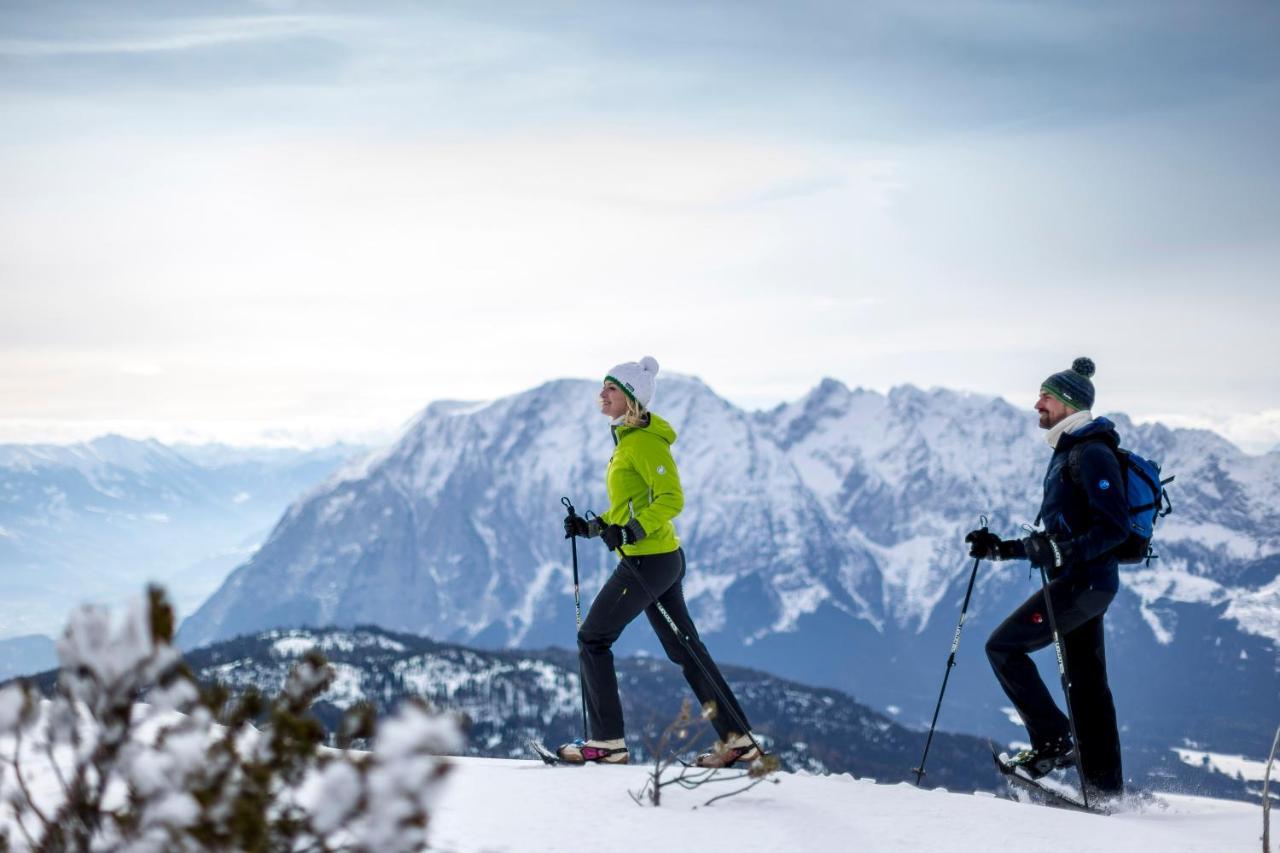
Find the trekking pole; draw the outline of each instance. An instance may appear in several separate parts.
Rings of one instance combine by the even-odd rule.
[[[756,740],[746,724],[732,704],[728,702],[726,697],[702,661],[694,651],[687,635],[682,631],[668,612],[651,592],[640,573],[639,567],[630,561],[620,548],[616,552],[622,564],[631,570],[645,595],[655,606],[687,653],[694,661],[716,695],[720,707],[726,710],[731,717],[734,724],[744,733],[762,758],[766,752]]]
[[[576,545],[576,536],[570,536],[572,555],[573,587],[576,627],[580,631],[582,622],[581,614],[578,559]],[[580,694],[583,736],[584,741],[588,739],[588,727],[585,691],[585,681],[583,677],[581,655],[579,658]],[[569,498],[565,495],[560,503],[566,508],[570,518],[576,518],[576,511]]]
[[[1071,737],[1074,744],[1075,764],[1080,779],[1082,803],[1085,807],[1089,808],[1087,787],[1083,771],[1080,742],[1077,733],[1070,692],[1070,684],[1064,647],[1057,627],[1050,594],[1046,571],[1042,564],[1039,569],[1042,580],[1043,595],[1056,653],[1058,667],[1065,699]]]
[[[918,788],[925,771],[925,764],[935,730],[940,710],[952,667],[954,667],[961,634],[981,558],[975,558],[971,572],[958,623],[951,646],[940,691],[920,763],[913,771],[916,775],[916,784]],[[980,516],[981,530],[986,531],[988,522],[987,516]]]

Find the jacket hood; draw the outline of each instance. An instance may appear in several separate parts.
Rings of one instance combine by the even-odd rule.
[[[661,439],[669,445],[675,443],[677,436],[676,432],[669,422],[650,411],[648,426],[638,427],[618,426],[617,431],[619,437],[630,432],[641,432],[649,434]]]
[[[1098,417],[1075,432],[1065,434],[1059,439],[1058,450],[1066,450],[1077,444],[1085,441],[1098,440],[1104,441],[1114,448],[1119,447],[1120,439],[1114,423],[1105,417]]]

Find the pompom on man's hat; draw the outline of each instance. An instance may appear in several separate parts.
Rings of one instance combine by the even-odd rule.
[[[605,381],[613,382],[629,397],[634,400],[643,408],[648,408],[654,394],[656,378],[659,368],[657,360],[651,356],[645,356],[637,362],[626,362],[611,368],[605,377]]]
[[[1053,374],[1041,384],[1042,390],[1074,409],[1083,411],[1091,409],[1095,398],[1095,391],[1091,379],[1097,369],[1094,362],[1085,356],[1073,360],[1071,369]]]

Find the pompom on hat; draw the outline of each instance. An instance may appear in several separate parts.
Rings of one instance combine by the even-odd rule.
[[[1041,389],[1070,407],[1082,411],[1091,409],[1095,398],[1095,391],[1091,379],[1097,369],[1094,362],[1085,356],[1073,360],[1071,369],[1053,374],[1042,383]]]
[[[605,381],[613,382],[629,397],[634,400],[642,407],[647,409],[653,397],[659,365],[656,359],[651,356],[645,356],[637,362],[626,362],[615,366],[609,370],[605,377]]]

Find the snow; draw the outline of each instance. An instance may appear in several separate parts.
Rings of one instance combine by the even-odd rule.
[[[555,574],[564,570],[563,564],[547,561],[537,566],[524,592],[523,599],[514,606],[508,617],[509,622],[512,626],[512,645],[520,645],[530,627],[534,624],[535,614],[541,602],[546,600],[544,594]]]
[[[316,645],[315,639],[309,636],[292,636],[275,641],[272,645],[272,652],[278,656],[287,657],[300,657]]]
[[[1174,641],[1174,626],[1161,617],[1159,606],[1161,602],[1197,603],[1216,604],[1226,599],[1229,593],[1225,588],[1211,579],[1191,574],[1175,566],[1181,566],[1180,561],[1170,561],[1170,566],[1134,571],[1125,573],[1124,584],[1140,598],[1140,614],[1151,630],[1157,642],[1166,645]]]
[[[781,633],[796,630],[796,624],[801,617],[817,610],[822,603],[830,598],[830,594],[822,584],[815,584],[811,586],[788,589],[778,589],[775,585],[779,606],[779,613],[773,625],[766,631],[760,632],[761,636],[768,632]]]
[[[0,688],[0,731],[5,731],[14,728],[22,717],[25,707],[25,698],[22,688],[15,682]]]
[[[1012,724],[1021,728],[1024,724],[1018,711],[1013,706],[1002,706],[1000,710]]]
[[[1072,848],[1097,853],[1225,853],[1255,850],[1262,817],[1257,804],[1166,794],[1108,817],[1056,810],[976,793],[919,790],[907,784],[880,784],[848,775],[774,774],[775,781],[707,806],[709,798],[734,789],[731,783],[690,790],[667,787],[661,808],[635,805],[629,793],[643,788],[649,766],[550,768],[534,760],[448,758],[451,769],[441,791],[435,788],[440,763],[431,753],[461,748],[457,727],[408,704],[379,728],[367,790],[346,762],[330,764],[305,781],[296,799],[319,817],[320,827],[378,841],[371,849],[412,850],[394,830],[415,801],[430,808],[429,839],[433,848],[463,853],[537,852],[578,853],[607,849],[615,853],[638,853],[722,850],[730,844],[741,853],[868,851],[887,853],[945,850],[949,853],[990,853],[1002,838],[1018,838],[1018,853],[1061,853],[1066,838]],[[194,802],[178,788],[165,798],[164,787],[203,759],[206,731],[175,729],[162,752],[140,747],[125,766],[130,784],[160,796],[148,819],[180,826],[195,816]],[[49,803],[59,798],[59,783],[37,743],[25,742],[23,764],[36,799]],[[1184,749],[1179,758],[1252,778],[1260,762]],[[0,757],[13,756],[14,737],[0,735]],[[369,797],[370,813],[355,817],[352,812],[363,793]],[[0,797],[12,794],[12,781],[0,766]],[[138,732],[138,746],[155,741],[148,725]],[[13,820],[7,811],[0,816],[0,828]],[[13,712],[10,694],[2,693],[7,711]],[[69,747],[57,748],[64,760]]]
[[[704,807],[703,802],[731,788],[721,784],[690,791],[667,787],[662,808],[637,807],[627,794],[642,787],[648,766],[552,768],[531,761],[455,758],[455,770],[432,813],[432,846],[461,853],[502,851],[574,853],[606,849],[616,853],[734,850],[744,853],[802,849],[808,853],[863,851],[870,853],[917,853],[922,850],[945,850],[949,853],[986,853],[999,848],[999,839],[1016,837],[1018,853],[1060,853],[1066,847],[1098,853],[1221,853],[1256,850],[1262,811],[1254,804],[1159,794],[1158,804],[1108,817],[1074,813],[979,795],[919,790],[905,784],[884,785],[843,776],[778,773],[779,782]]]
[[[317,636],[308,630],[297,629],[274,633],[281,637],[272,643],[272,654],[281,657],[300,657],[311,649],[317,649],[323,652],[334,652],[349,653],[359,648],[367,648],[371,647],[394,652],[403,652],[407,649],[402,643],[381,635],[362,632],[330,632]]]
[[[196,850],[203,846],[177,843],[171,834],[201,818],[201,806],[190,792],[211,782],[199,774],[210,763],[210,743],[223,735],[205,708],[188,715],[170,711],[156,712],[145,704],[133,704],[134,726],[128,731],[101,726],[80,709],[75,712],[53,700],[40,703],[37,720],[19,732],[0,727],[0,803],[24,805],[28,793],[42,814],[53,814],[66,796],[66,781],[74,777],[73,763],[86,761],[95,744],[113,736],[127,735],[100,799],[105,810],[121,809],[128,797],[138,821],[138,836],[126,843],[111,819],[105,820],[90,846],[95,850]],[[435,801],[448,760],[440,756],[463,749],[462,733],[453,718],[435,714],[414,703],[406,703],[378,726],[373,753],[327,751],[318,768],[312,768],[297,787],[275,788],[275,806],[281,809],[303,808],[296,818],[314,817],[321,834],[334,831],[354,849],[405,853],[425,849],[422,818]],[[0,812],[0,847],[7,840],[14,851],[28,851],[27,831],[41,831],[42,818],[32,810],[7,808]],[[267,757],[271,741],[249,726],[236,737],[232,748],[238,756]],[[77,729],[82,743],[68,742],[62,716]],[[0,705],[12,711],[12,688],[0,692]],[[0,723],[13,723],[12,714]]]
[[[336,523],[344,517],[348,509],[355,501],[357,495],[353,490],[345,493],[330,497],[321,510],[317,522],[318,526]]]
[[[1267,548],[1252,535],[1239,530],[1233,530],[1222,524],[1210,522],[1191,522],[1171,516],[1157,528],[1157,535],[1160,541],[1189,541],[1211,548],[1223,548],[1228,556],[1237,560],[1253,560],[1268,556],[1275,552],[1275,548]]]
[[[1237,622],[1241,629],[1256,635],[1270,638],[1280,644],[1280,576],[1269,584],[1256,591],[1240,592],[1233,596],[1224,616]]]
[[[1227,588],[1211,579],[1182,570],[1180,561],[1171,561],[1168,567],[1125,572],[1124,584],[1139,596],[1142,616],[1159,642],[1166,645],[1174,640],[1173,626],[1161,618],[1159,606],[1161,602],[1216,604],[1228,603],[1223,617],[1236,621],[1242,631],[1280,642],[1280,576],[1257,590]]]
[[[926,628],[930,614],[948,591],[947,577],[938,575],[936,567],[948,564],[948,548],[952,546],[954,537],[941,537],[935,534],[912,537],[891,547],[885,547],[859,536],[864,546],[876,556],[884,575],[885,611],[891,613],[899,625],[907,626],[914,622],[918,633]],[[942,525],[938,519],[920,519],[923,525]],[[955,571],[968,573],[970,567],[965,565]]]
[[[365,696],[362,687],[362,673],[360,669],[349,664],[338,662],[330,662],[333,672],[333,680],[329,688],[321,698],[340,708],[345,709],[363,700]]]
[[[1211,771],[1247,781],[1261,782],[1265,779],[1266,762],[1248,759],[1241,755],[1228,755],[1183,748],[1175,748],[1174,751],[1182,762],[1191,766],[1204,767]]]

